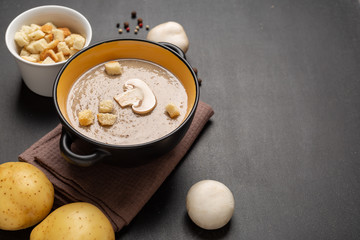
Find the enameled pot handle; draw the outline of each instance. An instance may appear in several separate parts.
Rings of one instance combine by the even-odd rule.
[[[60,140],[60,147],[61,153],[66,160],[71,163],[79,166],[86,167],[93,165],[101,160],[105,157],[111,154],[105,151],[100,149],[96,149],[94,153],[87,155],[82,155],[75,153],[71,150],[71,145],[73,141],[68,133],[63,128]]]
[[[186,60],[186,56],[184,52],[177,46],[173,44],[166,42],[160,42],[160,44],[165,46],[171,49],[177,53],[180,57]],[[196,74],[196,78],[198,79],[199,83],[200,87],[201,85],[201,78],[200,80],[197,76],[197,72]]]
[[[184,59],[186,59],[185,53],[177,46],[173,44],[166,42],[161,42],[159,43],[175,51],[178,55]]]

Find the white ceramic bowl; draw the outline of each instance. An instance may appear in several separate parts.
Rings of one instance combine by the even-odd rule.
[[[57,27],[65,27],[69,28],[71,32],[80,34],[86,38],[85,47],[89,45],[92,37],[92,31],[91,26],[87,19],[83,15],[76,11],[67,7],[54,5],[47,5],[33,8],[24,12],[16,17],[9,25],[6,31],[5,36],[6,45],[10,52],[14,57],[18,65],[23,80],[30,90],[40,95],[48,97],[52,96],[53,85],[57,74],[66,61],[50,64],[42,64],[29,62],[20,57],[19,53],[19,49],[14,39],[15,33],[24,25],[29,25],[34,23],[40,25],[50,22],[54,23]]]

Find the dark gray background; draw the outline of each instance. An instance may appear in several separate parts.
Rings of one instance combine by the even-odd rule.
[[[29,91],[22,81],[16,65],[4,43],[5,30],[10,21],[20,13],[32,7],[48,4],[60,4],[76,9],[88,18],[93,28],[93,43],[114,38],[146,38],[146,31],[142,30],[137,34],[129,33],[118,35],[115,23],[130,20],[130,11],[135,10],[151,27],[172,20],[181,23],[189,36],[190,46],[187,56],[189,62],[199,70],[199,77],[203,79],[201,90],[201,99],[214,107],[215,114],[187,155],[129,226],[116,236],[123,239],[351,239],[360,239],[360,6],[359,0],[340,0],[175,0],[91,1],[87,0],[37,1],[0,0],[0,16],[2,39],[0,51],[1,62],[0,99],[0,162],[17,161],[17,156],[59,123],[51,99],[38,96]],[[185,207],[185,200],[188,189],[196,182],[205,179],[214,179],[222,182],[230,188],[234,195],[236,203],[235,213],[230,223],[223,228],[215,231],[205,231],[195,226],[188,218]],[[31,229],[15,232],[0,231],[0,239],[27,239]]]

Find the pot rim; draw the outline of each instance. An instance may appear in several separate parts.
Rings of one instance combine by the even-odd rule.
[[[148,146],[164,140],[168,138],[184,127],[188,122],[192,120],[198,105],[200,92],[199,89],[199,83],[195,73],[193,69],[186,59],[182,58],[178,53],[169,47],[156,42],[151,41],[142,39],[134,39],[129,38],[125,39],[113,39],[102,41],[88,46],[82,49],[67,60],[65,64],[61,68],[56,77],[53,87],[53,99],[55,106],[57,112],[60,118],[61,123],[67,130],[71,130],[71,133],[75,134],[79,138],[98,146],[103,148],[118,149],[135,149]],[[195,99],[193,106],[188,115],[182,122],[178,127],[169,133],[161,137],[151,141],[137,144],[121,145],[109,144],[96,140],[85,135],[76,130],[64,117],[57,102],[57,87],[61,77],[65,69],[76,57],[84,52],[97,46],[103,44],[117,41],[130,41],[145,42],[156,45],[169,51],[172,53],[182,61],[190,71],[195,83],[196,92]]]

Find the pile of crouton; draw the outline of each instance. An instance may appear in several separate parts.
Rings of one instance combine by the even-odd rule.
[[[41,26],[36,24],[27,25],[23,25],[20,30],[15,33],[15,41],[20,49],[20,57],[31,62],[45,64],[50,64],[60,62],[66,60],[84,47],[86,39],[79,34],[73,33],[66,27],[56,27],[53,23],[49,22]]]

